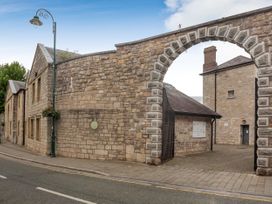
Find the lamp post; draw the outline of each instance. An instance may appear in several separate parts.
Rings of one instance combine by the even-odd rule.
[[[55,107],[56,93],[55,95],[56,89],[56,23],[53,16],[48,10],[41,8],[37,10],[35,16],[30,21],[30,23],[37,26],[41,26],[43,24],[41,20],[40,22],[39,16],[44,18],[46,19],[50,16],[52,20],[53,26],[53,34],[54,38],[53,43],[53,56],[52,73],[53,71],[52,80],[52,110],[55,114]],[[56,156],[55,151],[55,142],[56,138],[55,123],[55,115],[53,115],[52,120],[51,139],[51,150],[50,155],[51,157],[55,157]]]

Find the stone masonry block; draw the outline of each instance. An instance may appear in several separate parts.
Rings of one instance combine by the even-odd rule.
[[[258,147],[268,147],[268,138],[258,138],[257,143]]]
[[[261,116],[272,116],[272,108],[270,107],[266,107],[268,108],[258,108],[258,115]]]
[[[242,44],[245,42],[249,35],[249,30],[243,30],[239,32],[235,38],[235,42],[236,42],[241,45]]]
[[[158,62],[162,63],[163,65],[168,66],[172,63],[170,59],[164,54],[163,54],[159,56]]]
[[[258,158],[257,161],[257,166],[260,167],[268,167],[269,160],[267,159],[269,158]]]
[[[258,71],[258,75],[259,77],[272,76],[272,67],[265,67],[263,68],[259,68]]]
[[[188,35],[184,35],[180,37],[179,40],[182,46],[183,46],[189,43],[189,40],[187,36]]]
[[[150,139],[151,137],[151,142],[153,142],[158,143],[162,141],[162,136],[159,134],[155,135],[151,135]]]
[[[272,87],[266,87],[264,88],[259,88],[258,91],[258,96],[271,96],[272,94]]]
[[[154,70],[159,72],[163,74],[165,74],[167,71],[167,67],[164,65],[158,62],[157,61],[154,65]]]
[[[161,128],[162,124],[162,120],[153,120],[152,119],[151,124],[152,127],[156,127]]]
[[[265,52],[264,42],[260,42],[262,43],[259,43],[253,47],[250,51],[250,54],[255,58]]]
[[[230,27],[226,36],[226,37],[229,41],[233,41],[238,33],[239,33],[239,27]]]
[[[188,36],[189,41],[194,42],[198,40],[198,36],[196,31],[192,31],[194,32],[190,32],[187,34]]]
[[[155,149],[156,151],[157,144],[155,143],[147,143],[146,145],[146,149],[149,150]]]
[[[258,98],[258,105],[259,107],[264,106],[268,106],[269,104],[269,98],[267,97],[261,97],[263,98]]]
[[[151,71],[150,77],[152,81],[160,81],[160,80],[162,77],[161,73],[156,71]]]
[[[267,118],[258,118],[258,126],[260,126],[264,127],[269,125],[269,119]]]
[[[161,105],[157,104],[152,104],[151,107],[151,112],[155,112],[160,111],[158,112],[162,111],[162,109]]]
[[[163,93],[161,89],[152,89],[152,96],[162,96]]]
[[[208,29],[207,36],[211,37],[215,37],[217,34],[217,28],[219,27],[216,26],[212,26],[214,27],[209,27]]]
[[[161,119],[162,117],[162,113],[158,112],[147,112],[146,114],[146,118],[149,119]]]
[[[259,56],[260,57],[255,58],[255,63],[256,61],[257,68],[262,67],[266,67],[271,65],[270,55],[269,53],[265,53]]]
[[[269,86],[269,77],[261,77],[263,78],[259,78],[258,81],[258,86],[261,87]]]
[[[151,157],[157,157],[157,158],[161,156],[161,151],[159,150],[151,150]]]
[[[163,83],[159,81],[151,81],[147,83],[147,87],[150,89],[156,88],[157,89],[162,89],[163,87]]]
[[[149,127],[147,128],[146,129],[146,133],[148,134],[152,134],[150,135],[155,134],[161,134],[161,128]]]
[[[201,38],[205,38],[207,34],[207,28],[205,27],[203,28],[198,29],[198,37]]]
[[[164,52],[164,53],[169,59],[173,61],[173,60],[177,58],[175,57],[178,57],[178,54],[170,47],[169,47],[165,49]]]
[[[272,158],[272,148],[258,148],[258,156],[271,156]]]
[[[226,26],[222,26],[217,29],[216,37],[217,36],[220,38],[225,38],[227,33],[228,33],[229,25],[224,25]]]
[[[258,167],[256,171],[256,174],[260,176],[272,176],[272,168],[260,167]]]
[[[258,136],[261,137],[272,137],[272,128],[258,128]]]
[[[182,47],[180,43],[178,42],[180,41],[174,41],[170,43],[170,44],[172,48],[175,52],[179,53],[180,48]]]
[[[243,46],[245,49],[249,51],[251,49],[255,46],[258,42],[257,36],[251,36],[244,42]]]
[[[156,96],[158,97],[147,97],[147,104],[152,104],[156,103],[157,104],[161,104],[163,100],[162,97]]]

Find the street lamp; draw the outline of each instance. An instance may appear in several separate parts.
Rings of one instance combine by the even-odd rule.
[[[52,110],[54,114],[55,112],[55,105],[56,93],[55,95],[56,89],[56,23],[53,16],[52,15],[48,10],[41,8],[36,11],[36,15],[30,21],[30,23],[37,26],[41,26],[43,23],[40,21],[39,16],[44,18],[46,19],[50,16],[52,20],[53,26],[53,34],[54,38],[53,47],[53,60],[52,69],[53,73],[52,82]],[[55,151],[55,142],[56,138],[55,123],[55,115],[53,115],[52,120],[51,139],[51,150],[50,155],[51,157],[55,157],[56,156]]]

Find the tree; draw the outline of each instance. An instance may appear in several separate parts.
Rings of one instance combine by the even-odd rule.
[[[26,69],[21,65],[17,62],[12,62],[14,63],[0,65],[0,113],[4,112],[5,100],[6,92],[7,90],[8,80],[13,80],[24,81],[26,80],[25,76],[26,72]]]

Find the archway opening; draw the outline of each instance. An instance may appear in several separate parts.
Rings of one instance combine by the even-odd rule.
[[[236,45],[231,43],[218,41],[212,41],[198,44],[188,49],[178,56],[169,67],[164,79],[164,91],[163,104],[167,100],[168,105],[163,105],[163,115],[169,115],[171,111],[167,110],[165,112],[165,107],[170,106],[174,117],[174,122],[165,124],[163,120],[162,133],[164,139],[166,134],[174,134],[172,139],[173,145],[173,156],[176,158],[166,165],[174,163],[187,167],[199,168],[211,170],[222,170],[240,172],[254,172],[255,118],[256,112],[255,105],[256,101],[255,80],[257,76],[257,69],[249,54]],[[165,152],[162,148],[162,161]],[[173,125],[174,127],[169,129],[169,125]],[[162,145],[170,139],[168,137]],[[166,121],[172,120],[167,118]]]

